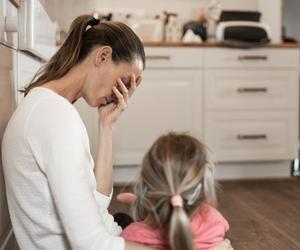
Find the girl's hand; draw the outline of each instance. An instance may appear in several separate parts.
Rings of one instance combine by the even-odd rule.
[[[112,126],[117,120],[122,112],[127,108],[129,99],[132,95],[140,83],[142,78],[140,77],[136,82],[136,78],[134,74],[132,74],[130,78],[131,78],[130,87],[128,90],[125,85],[121,79],[118,79],[117,82],[121,90],[121,93],[116,86],[113,87],[113,92],[115,95],[118,101],[110,103],[104,106],[99,107],[98,110],[100,118],[100,126]]]
[[[213,250],[233,250],[233,246],[232,248],[230,241],[227,239],[224,240],[216,246]]]

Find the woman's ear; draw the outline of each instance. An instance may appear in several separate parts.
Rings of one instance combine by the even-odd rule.
[[[96,66],[98,66],[102,63],[107,61],[108,60],[112,57],[112,48],[109,46],[103,46],[99,48],[98,48],[96,52],[95,63]]]

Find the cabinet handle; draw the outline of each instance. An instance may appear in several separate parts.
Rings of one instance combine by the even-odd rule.
[[[237,134],[237,139],[240,140],[257,140],[261,139],[265,140],[267,139],[267,135],[265,134],[256,134],[250,135],[244,134],[246,135],[239,134],[238,136]]]
[[[155,55],[151,56],[146,56],[146,60],[149,60],[147,59],[152,60],[169,60],[172,58],[170,56],[158,55]]]
[[[245,55],[247,56],[238,56],[238,60],[242,61],[251,60],[261,60],[265,61],[269,59],[268,58],[267,56],[253,55],[255,56],[247,55],[249,56]]]
[[[257,92],[261,92],[265,93],[269,90],[265,87],[259,87],[255,88],[247,87],[241,87],[236,90],[240,93],[245,93],[245,92],[247,93],[252,92],[250,93]]]

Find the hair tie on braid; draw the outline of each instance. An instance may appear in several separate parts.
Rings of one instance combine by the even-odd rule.
[[[171,199],[171,203],[173,207],[183,207],[183,200],[181,196],[179,195],[173,195]]]

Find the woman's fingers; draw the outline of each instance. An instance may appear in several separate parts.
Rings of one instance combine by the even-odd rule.
[[[122,80],[119,78],[117,81],[117,82],[121,89],[123,97],[126,103],[128,102],[129,96],[129,92]]]
[[[125,110],[127,106],[127,103],[125,101],[123,96],[120,92],[116,87],[113,87],[113,91],[116,96],[118,100],[118,102],[117,106],[120,110],[121,108],[121,111]]]
[[[137,88],[140,84],[142,80],[142,76],[139,76],[136,81],[136,86]]]
[[[129,95],[129,96],[133,96],[132,95],[136,89],[137,87],[136,78],[135,74],[133,74],[129,77],[131,78],[130,82]]]

